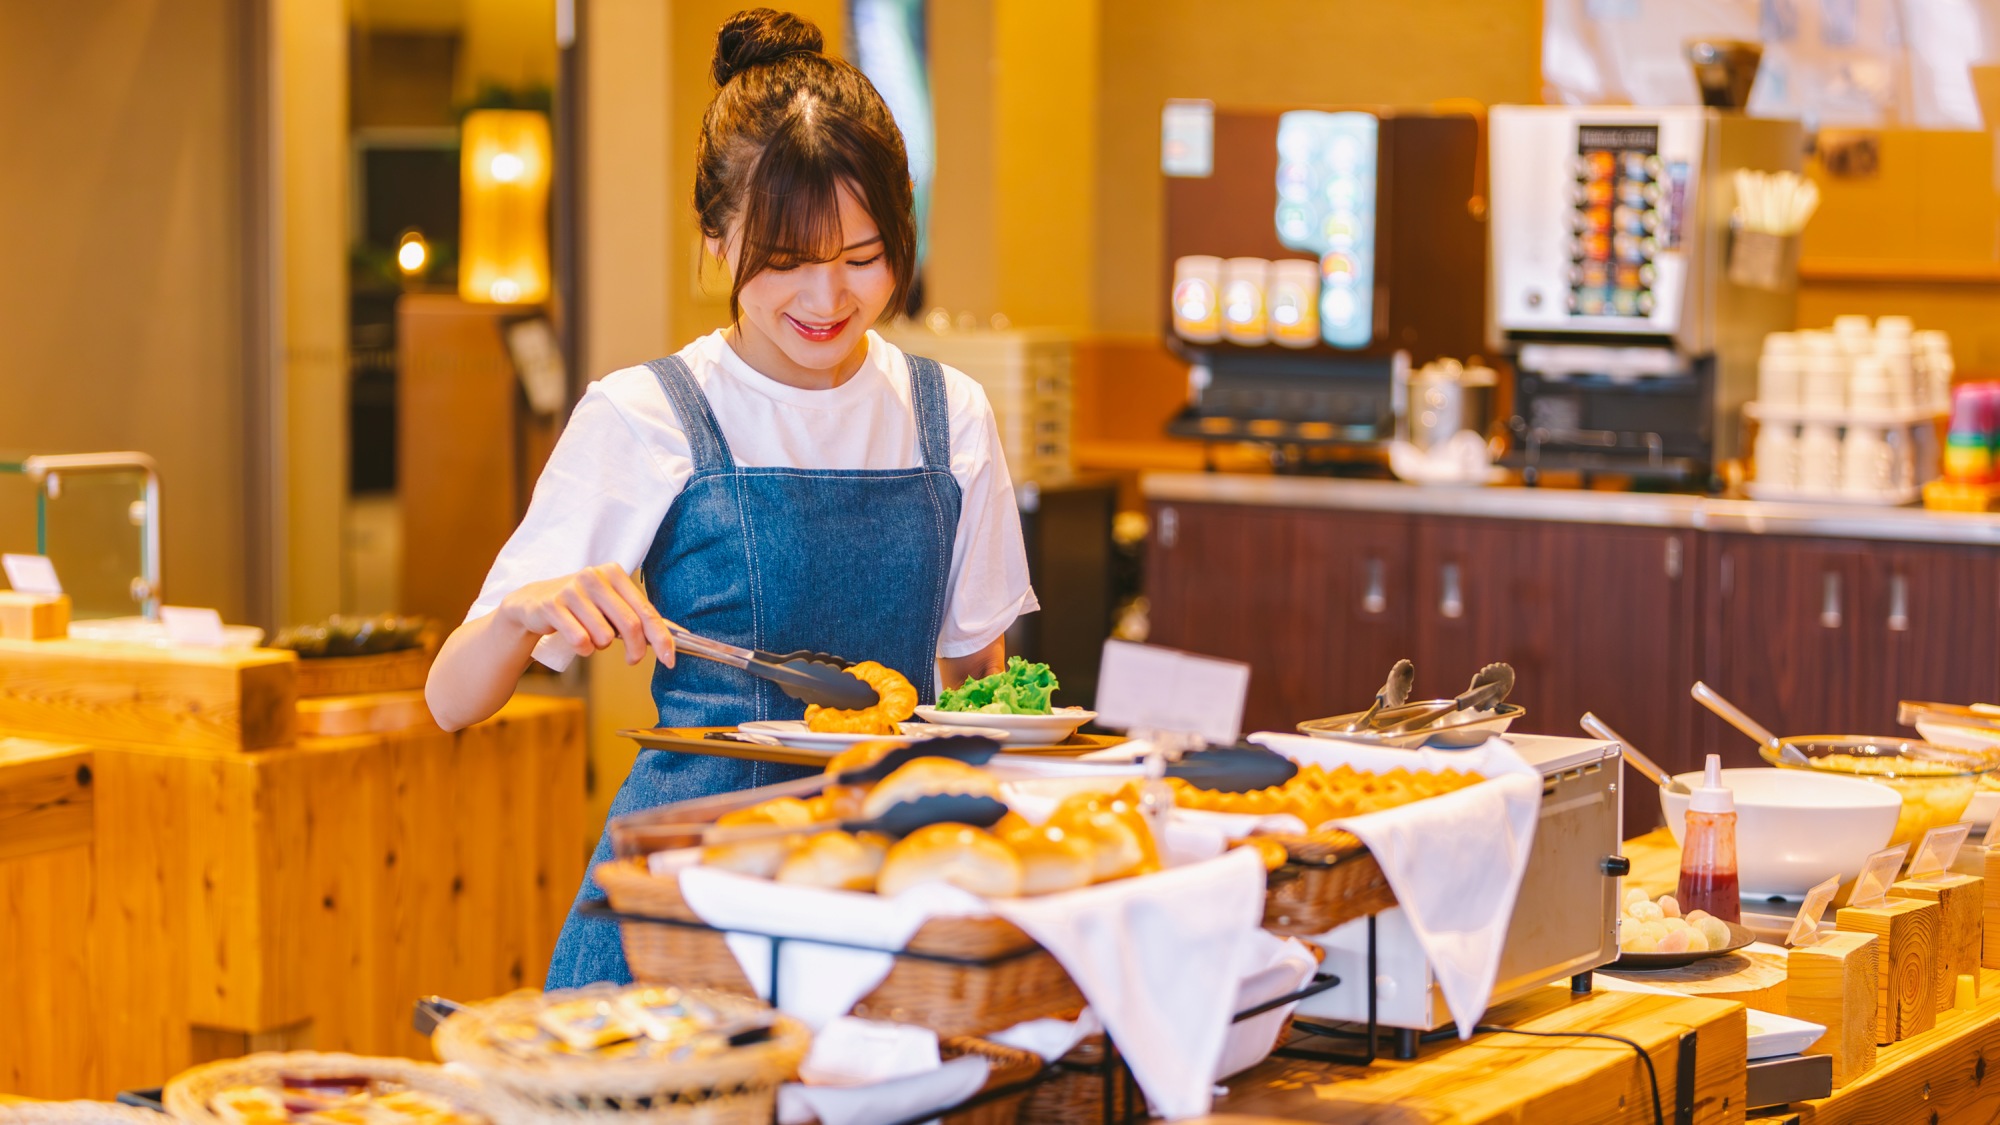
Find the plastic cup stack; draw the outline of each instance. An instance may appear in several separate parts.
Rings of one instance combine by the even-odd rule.
[[[1873,351],[1874,333],[1873,325],[1867,316],[1850,314],[1835,317],[1831,334],[1837,339],[1840,352],[1851,356]]]
[[[1820,331],[1798,333],[1805,345],[1801,376],[1799,405],[1811,410],[1836,413],[1846,408],[1849,364],[1840,341],[1834,334]]]
[[[1776,332],[1765,337],[1758,367],[1758,400],[1775,407],[1796,408],[1801,402],[1801,359],[1797,337],[1790,333]]]
[[[1852,359],[1852,377],[1849,388],[1849,405],[1853,414],[1860,418],[1887,414],[1897,408],[1899,398],[1891,372],[1891,364],[1879,355],[1860,355]]]
[[[1803,426],[1798,445],[1798,487],[1801,492],[1828,494],[1839,492],[1841,483],[1842,445],[1835,426],[1827,423],[1809,423]]]
[[[1951,385],[1956,370],[1948,334],[1937,329],[1912,333],[1915,372],[1926,408],[1939,412],[1947,411],[1952,399]]]

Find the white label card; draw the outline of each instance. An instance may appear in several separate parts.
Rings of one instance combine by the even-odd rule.
[[[1197,735],[1212,745],[1232,745],[1239,736],[1250,671],[1248,664],[1194,655],[1165,648],[1111,640],[1105,642],[1096,702],[1099,722],[1108,727],[1136,732]]]
[[[192,647],[222,647],[225,643],[222,617],[216,609],[208,608],[162,606],[160,610],[162,620],[172,641],[178,645]]]
[[[1934,878],[1948,873],[1972,827],[1969,823],[1956,823],[1928,830],[1920,841],[1908,871],[1909,878]]]
[[[14,591],[24,594],[54,596],[62,594],[63,589],[52,562],[45,556],[38,555],[0,554],[0,568],[4,568],[9,584]]]
[[[1839,875],[1834,875],[1812,888],[1808,893],[1786,940],[1786,944],[1795,947],[1809,946],[1819,940],[1819,926],[1826,910],[1837,893],[1841,881]]]
[[[1880,906],[1887,901],[1889,889],[1897,879],[1909,850],[1907,842],[1871,855],[1865,862],[1849,900],[1849,906],[1868,908]]]

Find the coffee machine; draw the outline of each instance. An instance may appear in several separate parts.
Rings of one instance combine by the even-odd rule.
[[[1756,357],[1765,333],[1792,328],[1796,301],[1795,266],[1773,288],[1736,284],[1728,271],[1735,170],[1799,171],[1804,143],[1799,123],[1701,107],[1495,107],[1489,117],[1493,338],[1516,368],[1510,463],[1532,484],[1544,469],[1616,474],[1699,488],[1715,488],[1721,464],[1739,453],[1738,408],[1754,395]]]
[[[1189,406],[1169,426],[1170,433],[1209,440],[1266,442],[1278,447],[1347,447],[1347,452],[1380,457],[1393,433],[1400,372],[1442,356],[1463,359],[1483,352],[1486,248],[1478,121],[1473,115],[1373,108],[1226,109],[1200,102],[1170,103],[1163,120],[1165,207],[1163,334],[1168,347],[1191,364]]]

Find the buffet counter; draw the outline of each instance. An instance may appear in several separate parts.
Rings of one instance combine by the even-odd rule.
[[[519,695],[491,720],[452,735],[409,717],[407,677],[386,693],[359,692],[302,699],[337,661],[322,661],[304,678],[295,656],[270,650],[177,650],[63,640],[0,643],[0,951],[0,1090],[41,1098],[106,1097],[120,1089],[151,1087],[193,1064],[261,1049],[300,1048],[428,1056],[428,1043],[409,1029],[410,998],[429,993],[481,997],[541,983],[551,945],[583,871],[584,708],[574,700]],[[369,716],[358,733],[329,737],[293,733],[330,715]]]
[[[1148,500],[1557,522],[1740,533],[2000,546],[2000,515],[1833,503],[1801,503],[1714,499],[1688,495],[1546,488],[1415,485],[1397,482],[1225,473],[1155,473],[1142,478],[1142,491]]]

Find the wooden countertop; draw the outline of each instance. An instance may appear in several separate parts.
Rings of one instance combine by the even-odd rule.
[[[1721,532],[2000,545],[2000,515],[1829,503],[1799,503],[1717,499],[1688,495],[1545,488],[1410,485],[1404,482],[1225,473],[1147,473],[1140,486],[1149,500],[1347,510],[1705,530]]]

